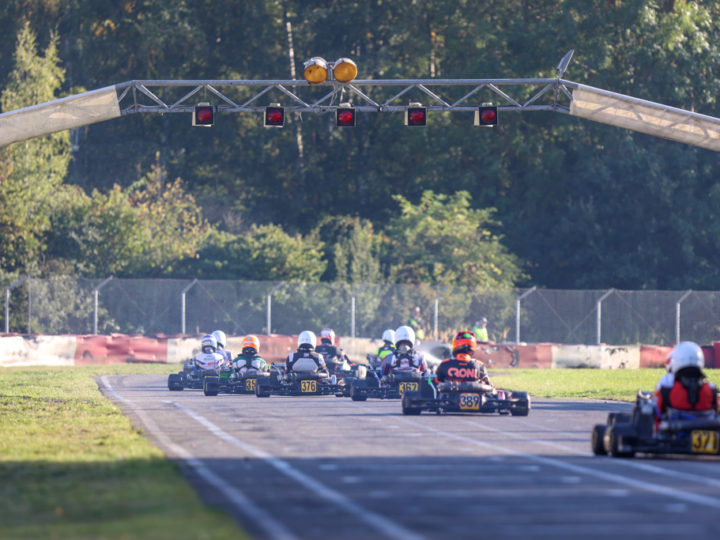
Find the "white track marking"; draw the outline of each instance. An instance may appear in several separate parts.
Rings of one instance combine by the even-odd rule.
[[[363,508],[341,493],[323,484],[292,466],[287,462],[265,451],[234,437],[198,413],[176,402],[170,402],[181,411],[202,425],[218,438],[243,450],[263,460],[281,473],[291,478],[320,497],[341,508],[358,519],[365,522],[383,535],[400,540],[420,540],[424,537],[388,519],[381,515]]]
[[[636,488],[668,497],[709,507],[720,509],[720,499],[696,494],[665,486],[641,480],[636,480],[617,474],[600,471],[588,467],[567,463],[558,459],[550,458],[526,453],[464,436],[434,428],[405,418],[398,418],[397,420],[445,437],[472,444],[484,448],[523,458],[550,466],[571,471],[577,474],[582,474],[599,478],[603,480]],[[501,430],[491,430],[505,432]]]
[[[144,411],[132,402],[117,393],[104,375],[100,380],[107,390],[118,400],[125,404],[134,411],[147,428],[148,432],[152,433],[161,443],[179,457],[201,477],[207,482],[223,493],[228,500],[244,515],[250,520],[257,524],[270,538],[282,540],[297,540],[296,536],[264,510],[253,502],[240,490],[229,484],[216,474],[201,460],[192,456],[185,448],[174,443]]]
[[[618,459],[602,456],[595,456],[591,451],[582,451],[563,444],[542,440],[537,440],[535,443],[563,450],[578,455],[590,457],[595,457],[598,459],[612,459],[614,464],[625,466],[652,473],[685,480],[690,480],[714,487],[720,487],[720,480],[685,472],[668,469],[654,465],[623,459]],[[484,425],[480,426],[474,422],[472,425],[481,429],[504,434],[504,435],[525,441],[522,437],[506,431]],[[539,426],[528,421],[519,421],[522,423],[538,430],[558,434],[571,434],[571,432],[557,431],[552,429]],[[714,468],[718,463],[713,463]]]

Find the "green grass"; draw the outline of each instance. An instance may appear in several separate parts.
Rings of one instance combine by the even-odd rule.
[[[176,464],[170,461],[132,426],[121,410],[100,394],[93,377],[102,374],[141,373],[169,374],[178,366],[136,364],[67,368],[0,368],[0,538],[144,539],[161,539],[242,538],[246,536],[229,516],[204,505],[180,473]]]
[[[650,391],[654,390],[659,379],[664,374],[664,369],[612,370],[584,369],[536,369],[510,370],[490,370],[489,374],[493,383],[500,388],[529,392],[533,397],[568,398],[587,398],[605,400],[634,401],[638,390]],[[710,381],[720,384],[720,369],[709,369],[704,371]]]

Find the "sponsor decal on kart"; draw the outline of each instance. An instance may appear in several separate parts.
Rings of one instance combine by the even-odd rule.
[[[418,391],[419,387],[417,382],[403,382],[399,383],[399,390],[400,394],[404,394],[405,392],[412,391]]]
[[[477,393],[461,393],[459,397],[459,406],[460,410],[479,410],[480,406],[480,395]]]
[[[704,453],[717,454],[720,447],[720,436],[719,432],[699,430],[693,430],[691,433],[691,451],[694,453]]]
[[[301,392],[304,393],[316,393],[317,391],[317,382],[313,380],[302,380],[301,383]]]
[[[253,392],[255,391],[256,383],[256,379],[254,378],[250,378],[245,380],[245,390],[248,391]]]

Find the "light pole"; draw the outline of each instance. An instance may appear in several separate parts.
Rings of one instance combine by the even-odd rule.
[[[186,333],[186,294],[198,281],[196,277],[192,282],[185,287],[181,292],[181,334],[184,336]]]
[[[104,287],[109,281],[113,279],[112,275],[101,282],[94,290],[94,317],[93,334],[97,336],[98,330],[98,315],[99,293],[100,289]]]
[[[538,287],[534,286],[527,290],[519,296],[516,300],[516,344],[520,344],[520,315],[521,301],[535,291]]]

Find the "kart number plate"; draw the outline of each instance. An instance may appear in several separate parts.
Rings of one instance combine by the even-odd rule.
[[[255,391],[256,383],[256,379],[252,378],[245,380],[245,390],[248,391]]]
[[[400,394],[404,394],[405,392],[412,391],[418,391],[419,387],[417,382],[401,382],[403,383],[399,383],[399,390]]]
[[[459,406],[460,410],[479,410],[480,406],[480,395],[476,393],[460,393]]]
[[[694,453],[704,453],[717,454],[720,447],[720,436],[719,432],[699,430],[693,430],[691,433],[691,451]]]
[[[301,392],[306,393],[316,393],[317,391],[317,382],[313,380],[305,380],[301,381]]]

